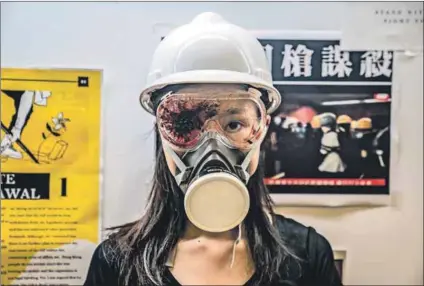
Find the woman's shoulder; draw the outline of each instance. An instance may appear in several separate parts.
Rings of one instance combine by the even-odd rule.
[[[108,237],[99,243],[95,250],[93,254],[93,257],[105,262],[111,260],[117,250],[115,240],[109,237]]]
[[[111,268],[115,268],[115,264],[117,263],[116,257],[120,256],[117,252],[120,250],[116,247],[114,240],[110,238],[107,238],[101,242],[96,248],[92,256],[92,260],[100,266]]]
[[[304,285],[319,285],[340,286],[342,283],[338,272],[335,266],[333,250],[327,239],[312,227],[308,227],[292,219],[280,215],[276,215],[275,218],[276,225],[282,237],[296,252],[303,260],[307,264],[302,264],[307,267],[303,269],[303,275],[305,281]]]
[[[133,237],[130,233],[131,228],[136,222],[132,222],[118,227],[116,227],[108,230],[110,231],[102,241],[97,247],[93,255],[93,259],[96,259],[100,262],[107,263],[112,266],[118,266],[120,260],[123,256],[127,255],[129,250],[132,249],[129,245],[129,241],[131,241]]]
[[[84,285],[84,286],[117,285],[118,277],[119,261],[118,263],[119,254],[117,253],[118,249],[113,239],[107,238],[98,245],[93,253],[88,271]]]
[[[301,255],[310,259],[318,255],[324,254],[328,256],[333,255],[332,249],[330,244],[326,238],[312,227],[311,226],[307,226],[293,219],[286,217],[282,215],[276,214],[275,217],[275,223],[278,230],[282,238],[297,251]]]

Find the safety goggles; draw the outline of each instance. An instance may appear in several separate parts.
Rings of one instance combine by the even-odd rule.
[[[206,134],[211,134],[220,138],[226,144],[231,147],[243,150],[251,149],[256,144],[262,140],[266,132],[267,127],[266,118],[266,110],[262,101],[255,95],[246,91],[241,91],[236,93],[226,94],[217,94],[217,95],[194,93],[169,93],[163,97],[156,110],[157,123],[159,131],[163,138],[177,150],[184,151],[193,149],[200,144],[201,141],[207,138]]]

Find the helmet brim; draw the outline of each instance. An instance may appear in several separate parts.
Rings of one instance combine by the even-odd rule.
[[[277,89],[264,80],[258,77],[244,73],[232,71],[216,70],[196,70],[194,71],[187,71],[173,74],[161,78],[155,81],[141,92],[140,97],[140,102],[143,108],[149,113],[154,114],[153,105],[151,99],[152,92],[159,90],[167,86],[179,84],[194,84],[207,83],[214,84],[212,83],[223,84],[247,84],[257,88],[264,89],[267,91],[270,103],[267,109],[267,113],[269,114],[275,111],[281,103],[281,95]]]

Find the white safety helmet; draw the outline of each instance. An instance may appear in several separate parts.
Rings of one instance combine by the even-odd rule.
[[[163,39],[154,53],[146,85],[140,96],[140,101],[144,109],[154,115],[153,104],[151,98],[153,92],[157,91],[167,86],[179,84],[210,83],[226,83],[245,84],[267,91],[267,110],[269,114],[277,109],[281,101],[280,92],[272,85],[272,76],[265,53],[261,44],[252,34],[245,30],[224,20],[221,16],[211,12],[199,14],[191,23],[178,27]]]

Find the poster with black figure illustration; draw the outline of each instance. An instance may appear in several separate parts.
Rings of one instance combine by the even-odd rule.
[[[393,51],[341,51],[338,38],[333,35],[315,34],[309,38],[306,34],[288,36],[283,33],[265,33],[258,38],[264,49],[272,72],[274,85],[282,94],[282,103],[279,109],[272,114],[269,130],[262,146],[262,157],[265,169],[265,182],[272,194],[292,194],[389,195],[389,187],[391,114],[393,62]]]
[[[100,127],[101,71],[80,69],[76,70],[1,68],[1,120],[0,141],[1,175],[1,285],[83,285],[90,258],[100,238]]]
[[[47,107],[48,98],[52,95],[52,92],[47,90],[5,90],[1,92],[13,101],[14,111],[9,122],[9,127],[2,122],[1,127],[4,134],[0,144],[2,161],[5,162],[9,159],[23,160],[26,155],[30,161],[37,164],[44,163],[50,163],[53,161],[61,159],[66,151],[68,143],[60,138],[66,131],[66,122],[70,122],[70,118],[64,118],[63,112],[59,112],[57,115],[52,117],[50,122],[45,122],[45,129],[41,134],[42,139],[38,145],[34,150],[30,150],[25,143],[21,140],[21,136],[30,120],[32,114],[37,107]]]

